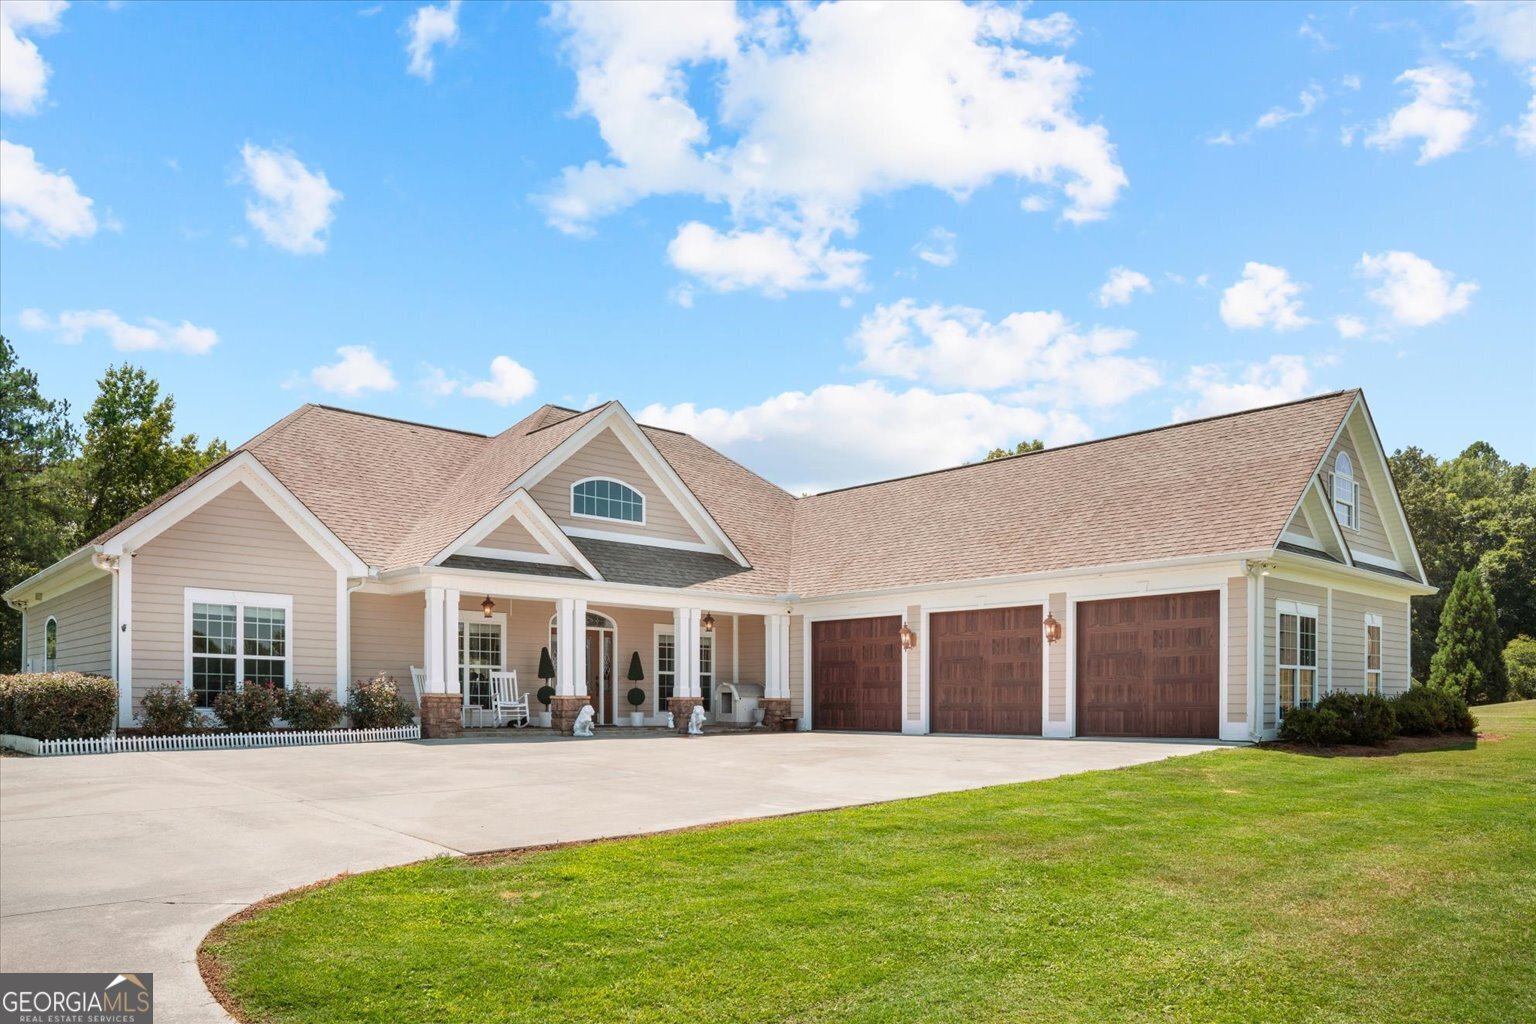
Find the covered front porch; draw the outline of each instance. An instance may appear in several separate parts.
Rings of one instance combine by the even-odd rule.
[[[517,693],[527,696],[532,727],[548,724],[555,732],[570,735],[581,708],[591,705],[595,726],[616,728],[673,726],[682,731],[694,706],[703,707],[709,724],[751,725],[759,711],[770,729],[789,716],[788,615],[745,609],[728,600],[717,607],[666,606],[653,595],[636,595],[627,600],[528,593],[547,588],[510,586],[505,580],[486,580],[479,589],[428,584],[410,593],[358,592],[351,595],[352,677],[364,679],[381,671],[405,684],[414,668],[420,681],[420,710],[424,736],[442,736],[506,723],[493,709],[492,672],[515,672]],[[541,659],[546,650],[553,678],[540,678]],[[536,696],[546,684],[554,691],[547,707]]]

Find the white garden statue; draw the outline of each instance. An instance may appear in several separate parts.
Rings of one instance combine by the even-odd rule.
[[[665,727],[669,730],[674,730],[676,726],[674,714],[670,711],[665,712]]]
[[[595,712],[593,706],[589,704],[583,706],[580,710],[573,729],[573,735],[577,737],[594,737],[593,725]]]
[[[701,705],[695,705],[692,710],[688,723],[688,735],[702,735],[705,718],[705,711]]]

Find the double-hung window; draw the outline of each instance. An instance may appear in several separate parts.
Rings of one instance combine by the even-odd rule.
[[[1352,462],[1348,453],[1340,451],[1336,457],[1333,472],[1333,501],[1336,518],[1341,526],[1352,530],[1359,528],[1359,492],[1352,468]]]
[[[218,695],[247,681],[286,689],[292,678],[292,596],[188,588],[185,592],[185,683],[198,707],[211,708]]]
[[[675,694],[675,687],[678,653],[674,633],[670,629],[657,632],[655,666],[657,706],[659,712],[667,710],[667,703]],[[700,637],[699,668],[699,689],[706,712],[712,710],[713,692],[713,636],[705,635]]]
[[[1382,689],[1382,617],[1377,614],[1366,614],[1365,619],[1365,671],[1364,686],[1366,694],[1380,694]]]
[[[1316,607],[1288,601],[1276,601],[1277,625],[1278,711],[1281,718],[1291,708],[1312,706],[1318,700],[1318,611]]]

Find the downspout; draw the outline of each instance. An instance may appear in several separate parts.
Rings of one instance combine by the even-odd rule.
[[[1269,572],[1269,562],[1244,560],[1243,565],[1245,575],[1251,582],[1248,609],[1249,628],[1248,633],[1249,656],[1248,729],[1250,741],[1257,742],[1263,739],[1263,696],[1265,677],[1263,633],[1264,615],[1264,578]]]
[[[120,595],[119,590],[121,583],[118,557],[105,555],[98,551],[92,553],[91,560],[93,566],[111,574],[110,601],[111,605],[110,626],[111,631],[110,652],[112,671],[112,677],[115,683],[121,679],[121,649],[120,638],[123,626],[120,620]],[[121,720],[123,696],[119,693],[119,710],[114,721]]]

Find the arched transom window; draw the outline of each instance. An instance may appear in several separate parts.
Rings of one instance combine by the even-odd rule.
[[[1336,457],[1333,474],[1333,499],[1335,514],[1341,526],[1352,529],[1359,529],[1358,489],[1353,472],[1351,459],[1347,453],[1340,451]]]
[[[643,524],[645,520],[644,497],[634,489],[617,480],[605,478],[590,478],[576,482],[572,487],[572,503],[571,510],[574,515],[623,521]]]

